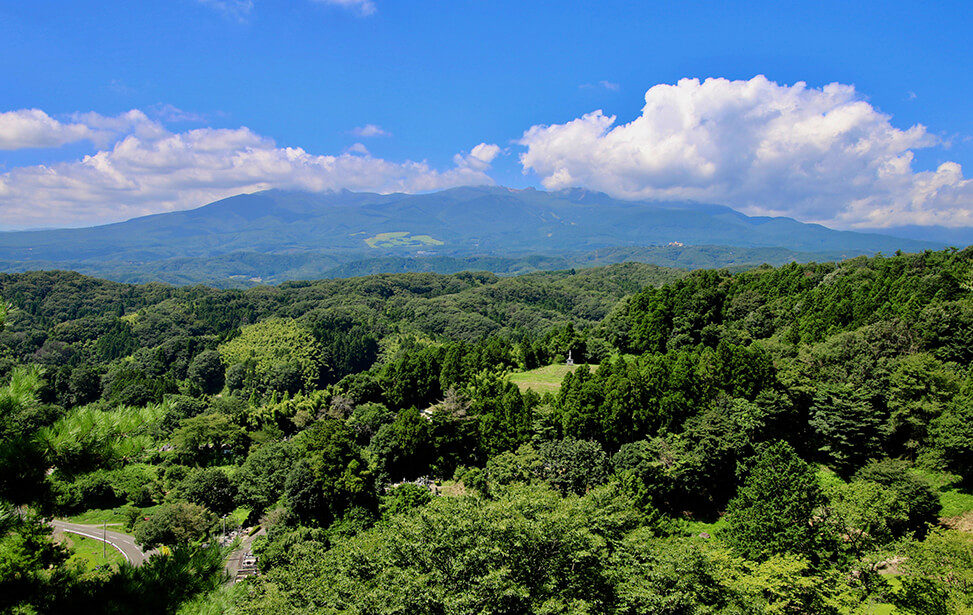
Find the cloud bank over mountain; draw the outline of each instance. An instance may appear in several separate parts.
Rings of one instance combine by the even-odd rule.
[[[92,114],[76,115],[76,123],[64,124],[37,110],[0,115],[0,145],[10,148],[53,147],[80,140],[104,141],[114,137],[114,145],[76,161],[16,168],[0,176],[0,203],[6,223],[23,227],[88,225],[121,220],[143,215],[196,207],[228,196],[272,188],[320,191],[344,189],[383,192],[425,192],[454,186],[493,184],[486,172],[499,147],[481,143],[468,154],[456,154],[456,167],[440,171],[423,162],[394,162],[370,156],[362,146],[339,155],[313,155],[298,147],[278,147],[275,142],[244,127],[236,129],[204,128],[174,133],[137,110],[114,118]]]
[[[840,227],[882,227],[905,224],[973,226],[973,182],[964,178],[959,164],[947,162],[934,171],[913,171],[914,150],[940,144],[921,124],[903,130],[893,126],[890,118],[862,99],[853,86],[834,83],[817,90],[799,82],[791,86],[779,85],[759,75],[748,81],[681,79],[676,85],[656,85],[647,91],[640,117],[616,126],[616,118],[596,111],[562,124],[531,126],[518,142],[528,150],[520,156],[524,170],[536,173],[548,190],[582,185],[620,198],[687,199],[725,204],[751,215],[783,215]]]
[[[677,199],[729,205],[749,215],[787,216],[840,228],[879,228],[904,225],[973,226],[973,185],[956,162],[944,162],[933,170],[915,170],[915,151],[945,144],[922,125],[900,128],[849,85],[834,83],[817,89],[800,82],[782,86],[760,75],[748,81],[686,79],[649,88],[640,116],[625,124],[615,118],[598,110],[564,123],[529,127],[515,143],[523,148],[519,161],[528,180],[535,176],[548,190],[582,186],[625,199]],[[55,150],[68,144],[89,143],[93,152],[81,158],[13,167],[0,174],[0,210],[5,228],[93,225],[153,213],[191,208],[238,193],[277,188],[322,191],[424,192],[462,185],[494,184],[491,171],[504,149],[486,141],[454,155],[452,168],[435,168],[424,161],[392,161],[372,156],[360,142],[335,155],[314,154],[299,147],[284,147],[246,127],[173,131],[164,124],[189,117],[205,120],[166,105],[166,113],[134,110],[114,116],[83,112],[55,118],[39,108],[0,113],[0,150]],[[374,123],[348,131],[357,137],[392,137],[391,133]]]

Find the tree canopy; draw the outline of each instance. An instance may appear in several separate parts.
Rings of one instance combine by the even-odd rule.
[[[108,283],[66,271],[0,275],[0,385],[0,609],[39,613],[139,609],[149,612],[341,612],[854,613],[876,606],[908,613],[964,612],[971,605],[966,534],[973,505],[973,375],[973,301],[969,288],[973,249],[751,269],[674,272],[634,264],[505,278],[483,273],[379,275],[238,290]],[[91,568],[54,541],[40,518],[71,515],[112,520],[164,554],[142,567]],[[261,574],[235,590],[220,590],[220,553],[210,546],[224,523],[252,531]],[[171,603],[158,599],[169,583],[180,583]],[[902,575],[893,585],[885,579],[893,563]]]

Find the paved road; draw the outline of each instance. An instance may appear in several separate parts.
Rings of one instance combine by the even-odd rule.
[[[256,573],[256,558],[252,555],[251,547],[254,540],[257,536],[266,534],[266,530],[262,528],[258,531],[251,535],[244,533],[239,547],[228,556],[226,562],[226,570],[228,574],[229,584],[239,579],[243,576],[247,576]]]
[[[77,534],[105,542],[123,554],[128,562],[137,566],[142,564],[153,554],[158,552],[154,550],[146,553],[135,543],[133,536],[112,530],[105,531],[102,525],[94,525],[70,523],[58,520],[52,520],[51,525],[55,531],[72,533]],[[236,578],[242,569],[253,567],[247,561],[254,559],[250,550],[251,545],[255,537],[266,532],[262,529],[253,535],[244,536],[241,546],[227,557],[226,569],[231,581]]]
[[[105,532],[102,525],[75,524],[57,520],[52,520],[51,524],[55,531],[74,533],[101,541],[103,540],[123,554],[128,562],[137,566],[145,562],[149,558],[136,543],[132,536],[111,530]]]

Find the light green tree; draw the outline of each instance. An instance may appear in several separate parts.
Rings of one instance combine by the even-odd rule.
[[[918,615],[970,615],[973,611],[973,536],[967,533],[953,530],[933,529],[924,541],[911,543],[907,551],[908,557],[902,562],[905,574],[901,577],[902,588],[894,597],[897,606],[906,613]]]
[[[321,349],[312,334],[292,319],[270,319],[242,327],[240,335],[222,344],[218,348],[221,360],[227,368],[227,376],[230,381],[230,369],[238,365],[245,366],[248,380],[266,391],[278,385],[280,380],[287,380],[281,376],[293,370],[299,377],[301,386],[307,390],[313,389],[320,379],[325,366]]]

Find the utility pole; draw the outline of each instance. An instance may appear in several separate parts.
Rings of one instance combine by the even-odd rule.
[[[107,521],[104,521],[103,530],[103,559],[107,560]]]

